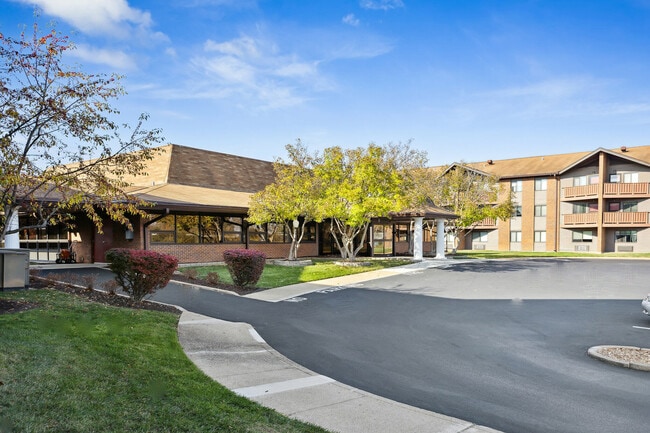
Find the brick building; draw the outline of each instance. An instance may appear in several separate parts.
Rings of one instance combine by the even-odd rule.
[[[499,178],[504,191],[511,191],[515,208],[512,217],[505,221],[485,220],[468,233],[461,248],[509,251],[579,251],[598,253],[609,252],[650,252],[650,153],[650,146],[610,149],[598,149],[591,152],[583,152],[480,162],[466,164],[467,168]]]

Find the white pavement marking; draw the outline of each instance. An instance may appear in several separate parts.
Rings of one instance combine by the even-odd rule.
[[[315,386],[331,383],[336,381],[328,377],[320,375],[303,378],[254,386],[236,389],[232,390],[237,394],[248,398],[252,398],[256,397],[305,388]]]
[[[650,327],[649,327],[633,326],[633,328],[637,329],[650,330]]]

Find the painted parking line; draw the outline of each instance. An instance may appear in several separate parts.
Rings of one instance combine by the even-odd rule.
[[[646,330],[650,330],[650,327],[632,326],[634,327],[632,328]]]

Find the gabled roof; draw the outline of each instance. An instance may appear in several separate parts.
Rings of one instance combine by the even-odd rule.
[[[200,210],[208,212],[247,212],[251,194],[262,190],[275,180],[275,173],[271,162],[172,144],[155,148],[153,159],[147,162],[146,174],[123,179],[133,185],[129,189],[130,193],[142,199],[155,204],[155,208],[171,207],[181,210]]]
[[[640,146],[638,147],[625,147],[614,149],[606,149],[600,148],[593,151],[539,156],[499,160],[492,160],[462,164],[460,164],[468,168],[504,179],[513,178],[541,176],[550,176],[562,174],[577,166],[600,153],[604,152],[616,157],[650,167],[650,146]]]
[[[149,186],[163,184],[175,184],[253,193],[261,190],[276,179],[272,162],[265,161],[228,154],[194,148],[173,144],[169,144],[155,149],[153,160],[147,161],[147,174],[124,180],[138,186]]]

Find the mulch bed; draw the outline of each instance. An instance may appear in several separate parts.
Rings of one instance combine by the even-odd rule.
[[[84,288],[73,285],[57,283],[40,278],[30,278],[30,288],[35,289],[42,289],[47,288],[61,291],[83,297],[91,301],[113,306],[156,311],[170,312],[176,314],[181,314],[180,310],[173,306],[161,304],[145,300],[141,302],[136,302],[127,297],[117,295],[102,291]],[[190,284],[210,287],[243,295],[249,294],[261,289],[253,288],[243,288],[225,283],[211,283],[206,280],[195,278],[189,278],[181,274],[174,274],[171,281],[178,281]],[[39,305],[20,300],[14,300],[0,299],[0,314],[10,314],[28,310],[32,308],[36,308]]]
[[[189,278],[181,273],[175,273],[171,280],[185,283],[189,284],[209,287],[232,292],[236,293],[240,295],[245,295],[250,294],[263,289],[255,288],[244,288],[235,286],[231,284],[223,283],[212,283],[206,280],[198,278]]]
[[[83,297],[91,301],[113,306],[156,311],[168,312],[179,315],[182,314],[180,310],[174,306],[161,304],[145,300],[141,302],[136,302],[129,298],[96,290],[88,289],[66,284],[55,283],[41,278],[30,278],[30,289],[52,289]],[[37,307],[37,305],[25,301],[0,299],[0,314],[4,314],[15,313]]]

